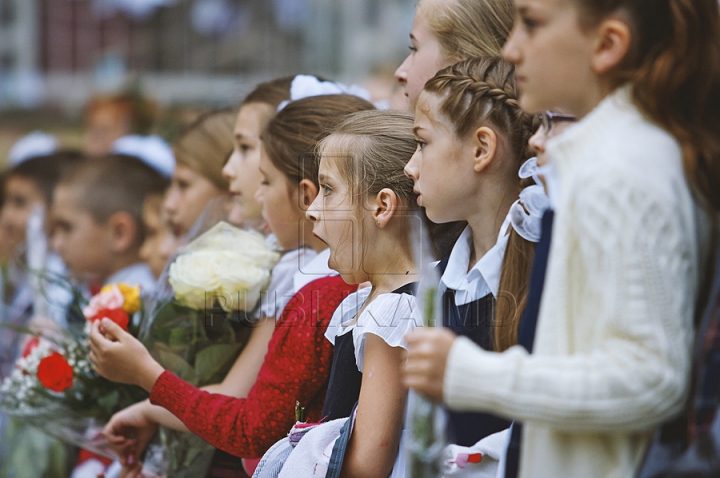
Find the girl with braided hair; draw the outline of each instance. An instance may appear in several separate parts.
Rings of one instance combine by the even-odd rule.
[[[703,278],[714,261],[709,260],[711,223],[720,208],[720,43],[720,8],[716,0],[516,0],[517,22],[503,54],[517,66],[522,108],[536,112],[555,107],[578,118],[579,122],[546,144],[556,172],[555,216],[532,354],[517,346],[500,354],[484,351],[462,338],[414,333],[409,342],[405,382],[414,389],[459,408],[487,410],[524,422],[519,459],[519,477],[634,477],[656,427],[683,410],[690,388],[694,318],[704,302]]]
[[[418,142],[418,149],[404,170],[414,181],[418,204],[424,207],[428,218],[435,223],[465,221],[469,224],[454,246],[449,256],[440,262],[441,278],[440,291],[443,295],[444,324],[455,334],[466,337],[485,350],[500,351],[514,344],[518,322],[526,298],[528,281],[542,208],[548,203],[541,185],[532,185],[522,191],[523,203],[518,202],[521,190],[520,167],[531,157],[527,145],[535,125],[534,117],[524,113],[518,103],[514,67],[497,56],[467,60],[440,71],[428,82],[419,97],[415,113],[414,131]],[[507,420],[489,414],[450,412],[450,439],[461,446],[470,446],[485,437],[505,429],[510,425]],[[532,162],[522,169],[532,169]]]

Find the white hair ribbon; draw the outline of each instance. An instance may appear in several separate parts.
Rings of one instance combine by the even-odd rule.
[[[530,242],[538,242],[541,236],[542,224],[541,220],[544,213],[550,205],[549,199],[538,177],[537,171],[538,169],[536,158],[530,158],[520,167],[519,176],[524,179],[532,177],[538,183],[525,188],[521,191],[519,199],[511,206],[508,217],[512,226],[519,235]]]
[[[173,151],[168,143],[158,136],[127,135],[120,138],[115,141],[112,148],[113,153],[133,156],[139,159],[165,177],[171,177],[174,171],[176,163]]]
[[[370,102],[370,93],[364,88],[357,85],[348,86],[342,83],[329,81],[321,81],[314,76],[308,75],[297,75],[292,82],[290,90],[290,100],[283,101],[278,107],[276,111],[280,111],[291,102],[313,96],[345,94],[359,97]]]
[[[58,142],[54,136],[38,131],[34,131],[17,141],[11,148],[8,154],[8,162],[12,168],[30,159],[37,157],[49,155],[55,152],[58,147]]]

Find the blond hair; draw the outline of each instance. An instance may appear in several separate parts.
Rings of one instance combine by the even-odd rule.
[[[382,190],[387,188],[393,191],[399,199],[398,209],[400,213],[395,216],[395,221],[404,221],[403,230],[407,232],[402,239],[406,251],[412,250],[410,235],[410,214],[418,209],[413,190],[414,182],[404,174],[404,168],[417,149],[417,142],[412,132],[413,116],[405,112],[372,110],[359,112],[348,116],[324,139],[318,145],[318,157],[336,159],[335,164],[354,197],[356,212],[360,212],[367,198],[374,197]],[[423,215],[426,226],[428,222]]]
[[[438,40],[447,57],[456,61],[474,57],[491,56],[498,56],[512,29],[515,10],[513,0],[421,0],[418,6],[418,13],[423,15],[432,33]]]
[[[177,164],[186,166],[211,181],[218,189],[227,190],[228,186],[227,179],[223,177],[222,170],[233,149],[233,133],[237,112],[231,109],[222,109],[208,112],[202,115],[189,125],[183,133],[173,144],[173,149]]]
[[[404,112],[371,110],[351,114],[324,139],[318,145],[318,157],[332,157],[340,159],[337,163],[338,170],[351,188],[358,199],[376,195],[383,189],[389,188],[406,204],[410,207],[416,202],[413,190],[413,180],[404,175],[404,168],[418,147],[412,131],[413,123],[413,116]],[[362,200],[355,203],[362,204]]]

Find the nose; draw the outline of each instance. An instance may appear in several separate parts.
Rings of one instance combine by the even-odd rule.
[[[419,176],[419,171],[417,165],[417,161],[416,159],[417,151],[411,158],[404,168],[404,172],[405,176],[416,181],[418,180]]]
[[[306,218],[312,222],[317,222],[319,219],[319,212],[320,206],[319,201],[323,200],[319,194],[313,201],[309,207],[306,212]]]
[[[515,64],[519,64],[521,60],[521,56],[518,48],[517,47],[517,28],[513,28],[509,37],[502,50],[502,54],[503,58],[507,61]]]
[[[394,74],[395,77],[399,84],[405,86],[407,83],[407,68],[406,64],[409,59],[409,55],[397,69]]]
[[[545,155],[545,146],[547,139],[544,127],[542,124],[529,140],[528,142],[531,148],[535,151],[536,155]]]
[[[51,246],[54,251],[60,254],[62,253],[62,241],[59,234],[57,232],[53,232],[52,236],[51,237]]]
[[[233,166],[233,162],[237,153],[233,152],[224,166],[222,170],[222,175],[229,181],[234,180],[236,176],[235,171]]]
[[[179,194],[175,187],[171,186],[167,194],[164,202],[163,207],[168,215],[169,216],[173,216],[177,212],[177,208],[179,199]]]

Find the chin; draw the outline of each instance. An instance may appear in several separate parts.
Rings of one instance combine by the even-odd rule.
[[[542,101],[537,101],[537,98],[533,98],[533,96],[523,93],[520,97],[519,102],[521,109],[526,112],[530,114],[541,114],[548,110],[554,109],[551,107],[546,107],[542,105]]]

